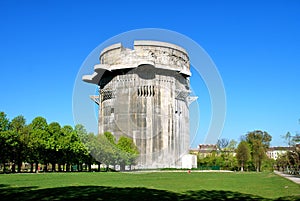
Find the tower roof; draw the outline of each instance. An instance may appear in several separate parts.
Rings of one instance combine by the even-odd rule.
[[[82,79],[86,82],[98,84],[104,72],[109,71],[119,71],[125,69],[133,69],[145,64],[154,66],[156,68],[169,70],[176,71],[186,76],[191,76],[189,58],[186,50],[181,47],[174,44],[158,41],[138,40],[134,42],[134,49],[124,48],[121,43],[117,43],[107,47],[103,49],[100,55],[100,64],[94,65],[94,73],[91,75],[84,75]]]

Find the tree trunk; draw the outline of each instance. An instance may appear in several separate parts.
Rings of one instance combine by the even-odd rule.
[[[3,172],[6,173],[6,163],[4,159],[3,162]]]
[[[19,158],[17,162],[18,170],[18,171],[16,172],[21,173],[22,165],[22,160]]]
[[[120,171],[125,171],[125,163],[121,163],[120,167]]]
[[[34,163],[32,163],[34,162],[30,163],[30,173],[33,173]]]
[[[58,164],[58,171],[61,172],[63,170],[61,168],[61,164]]]
[[[91,172],[92,171],[91,164],[92,163],[88,163],[88,171]]]
[[[12,173],[16,173],[15,168],[15,163],[13,163],[12,166]]]
[[[36,160],[35,165],[35,172],[36,172],[40,171],[39,166],[39,164]]]
[[[259,160],[257,164],[257,172],[261,172],[261,161]]]
[[[241,172],[245,171],[244,170],[244,162],[242,162],[241,167]]]
[[[102,171],[101,170],[100,166],[101,164],[99,161],[98,166],[98,172]]]
[[[52,171],[55,172],[55,163],[54,162],[50,165],[52,165]]]

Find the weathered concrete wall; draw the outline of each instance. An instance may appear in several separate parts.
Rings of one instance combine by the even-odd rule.
[[[135,41],[134,50],[123,48],[120,43],[108,47],[101,52],[100,59],[100,64],[94,67],[95,74],[84,77],[83,80],[89,82],[99,85],[100,102],[99,103],[99,133],[106,131],[111,131],[118,139],[122,134],[132,138],[139,149],[140,155],[137,166],[140,168],[151,168],[182,167],[181,157],[189,150],[189,121],[188,96],[190,92],[189,83],[190,70],[188,56],[184,49],[172,44],[154,41]]]

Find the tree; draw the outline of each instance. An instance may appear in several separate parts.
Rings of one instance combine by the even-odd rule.
[[[94,158],[97,162],[105,164],[107,168],[106,167],[107,172],[109,168],[109,165],[116,165],[118,162],[120,158],[120,153],[118,149],[115,144],[111,142],[112,138],[108,139],[104,134],[98,134],[96,137],[94,134],[90,134],[89,137],[88,149],[90,153]]]
[[[238,146],[237,149],[236,153],[236,157],[238,161],[241,168],[241,171],[244,171],[244,167],[245,165],[249,160],[251,156],[250,153],[250,151],[248,143],[245,141],[241,141]]]
[[[34,118],[31,123],[32,130],[33,129],[47,130],[48,129],[48,125],[46,119],[44,117],[38,116],[39,117]]]
[[[29,161],[31,164],[31,173],[33,170],[33,165],[35,162],[35,171],[39,170],[38,169],[38,164],[41,163],[45,163],[47,162],[47,152],[46,147],[48,140],[48,125],[46,119],[40,116],[39,116],[35,118],[34,118],[28,127],[29,127],[29,133],[28,144],[27,148],[28,148]],[[47,170],[47,165],[46,163],[45,169],[46,172]]]
[[[116,140],[114,135],[110,132],[106,132],[108,131],[104,132],[104,135],[112,145],[115,145],[116,144]]]
[[[118,141],[117,146],[119,149],[131,154],[138,154],[139,152],[137,146],[136,146],[131,138],[123,136],[122,135]]]
[[[14,132],[10,130],[8,130],[0,132],[0,143],[1,147],[0,154],[0,161],[3,163],[4,167],[4,172],[6,169],[6,163],[11,162],[13,162],[12,171],[13,172],[15,172],[15,167],[14,162],[16,159],[16,150],[18,145],[18,141],[17,137]]]
[[[221,138],[223,139],[218,139],[217,144],[218,149],[222,150],[228,146],[229,144],[229,140],[225,138]]]
[[[14,133],[16,140],[17,138],[17,143],[12,151],[14,151],[14,155],[15,157],[14,161],[16,161],[18,168],[18,172],[20,173],[21,171],[22,163],[25,158],[26,154],[27,143],[28,133],[26,127],[26,122],[25,118],[21,115],[20,115],[11,120],[10,126],[10,130]],[[13,173],[15,169],[15,163],[13,163]]]
[[[75,125],[75,126],[74,130],[79,138],[83,143],[84,144],[86,144],[88,141],[88,135],[86,130],[83,125],[79,124]]]
[[[8,149],[9,144],[7,144],[7,140],[8,132],[7,132],[9,128],[9,120],[4,112],[0,112],[0,166],[2,162],[3,166],[4,164],[4,169],[5,171],[5,166],[7,161],[8,161],[9,156],[8,156],[10,152],[9,151],[9,147]]]
[[[109,165],[121,165],[121,170],[125,170],[125,165],[130,165],[134,164],[136,159],[138,155],[138,150],[134,143],[132,139],[122,135],[116,143],[115,137],[112,133],[108,132],[103,132],[105,133],[96,135],[92,134],[88,135],[88,139],[85,143],[89,152],[94,158],[98,163],[102,163],[106,165],[108,172]]]
[[[5,131],[7,131],[9,128],[9,119],[8,119],[6,114],[4,112],[0,112],[0,132]]]
[[[94,139],[95,135],[93,134],[88,134],[84,126],[80,124],[76,124],[74,130],[75,134],[78,138],[78,142],[76,143],[80,143],[81,148],[83,151],[78,154],[77,157],[77,163],[78,171],[82,171],[82,164],[87,161],[91,161],[91,157],[92,158],[90,154],[91,152],[91,147],[93,147]]]
[[[292,137],[293,145],[295,145],[299,143],[300,141],[300,134],[298,133],[296,133],[296,135]]]
[[[250,147],[250,151],[252,160],[257,171],[261,171],[261,166],[263,161],[266,157],[266,152],[268,147],[269,149],[270,141],[272,140],[272,136],[267,133],[268,132],[257,130],[256,130],[246,134],[245,138]]]
[[[228,151],[233,152],[235,151],[237,143],[237,141],[236,141],[232,139],[232,141],[231,139],[227,147],[226,148]]]
[[[51,162],[52,166],[52,171],[55,171],[55,166],[57,161],[62,157],[62,153],[61,152],[63,147],[59,144],[59,140],[62,136],[61,127],[59,123],[57,122],[53,122],[49,124],[48,128],[49,136],[48,134],[48,139],[46,145],[47,152],[48,154],[48,160]]]
[[[64,171],[65,163],[69,164],[71,159],[72,153],[70,148],[72,147],[71,137],[73,130],[72,126],[66,125],[59,130],[59,136],[57,136],[56,143],[56,155],[57,159],[56,161],[58,165],[58,171],[61,172],[62,170],[62,165]],[[66,168],[69,168],[69,165],[67,165],[68,167]]]
[[[282,135],[283,138],[287,143],[289,147],[292,145],[292,140],[291,142],[292,136],[290,132],[287,132],[283,137]]]
[[[24,129],[26,125],[26,121],[24,117],[25,116],[20,115],[18,116],[13,119],[12,120],[10,124],[10,129],[14,131],[20,132]]]
[[[46,119],[40,116],[33,119],[29,125],[26,125],[26,119],[21,115],[17,116],[10,122],[4,112],[0,112],[0,169],[2,169],[2,164],[4,164],[4,171],[6,171],[6,164],[10,163],[12,172],[15,172],[16,168],[20,173],[23,162],[28,162],[32,165],[30,171],[33,172],[35,163],[35,170],[37,171],[40,164],[44,164],[43,169],[46,172],[49,161],[52,165],[53,172],[58,164],[58,171],[65,170],[70,171],[70,165],[75,163],[80,165],[82,171],[82,163],[84,162],[89,165],[89,170],[91,170],[91,164],[95,161],[90,155],[86,147],[81,140],[85,141],[89,144],[91,135],[93,139],[95,138],[94,134],[90,135],[87,134],[85,128],[81,125],[76,125],[74,129],[68,125],[61,127],[58,122],[53,122],[48,125]],[[99,143],[92,141],[94,148]]]
[[[117,147],[121,150],[122,154],[123,157],[121,158],[123,159],[121,165],[121,170],[125,170],[125,165],[130,165],[135,164],[135,161],[138,156],[139,152],[137,147],[134,143],[132,139],[124,136],[121,136],[119,140],[118,139]]]

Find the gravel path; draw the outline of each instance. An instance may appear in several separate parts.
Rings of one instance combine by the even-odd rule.
[[[298,176],[286,174],[278,171],[274,171],[275,174],[279,175],[288,179],[298,184],[300,184],[300,177]]]

